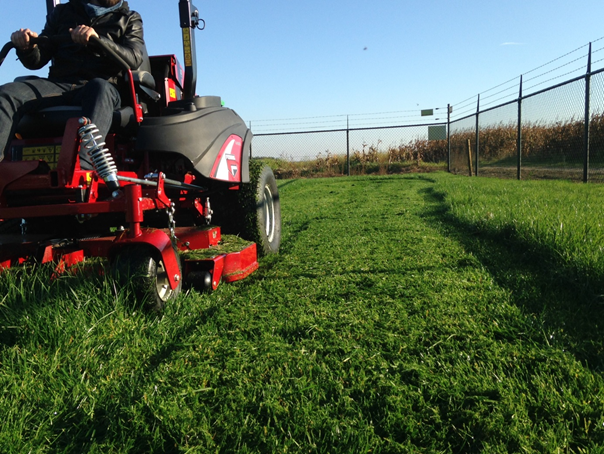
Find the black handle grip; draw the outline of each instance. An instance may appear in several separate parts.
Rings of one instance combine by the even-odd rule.
[[[125,72],[131,69],[129,65],[125,61],[125,60],[112,49],[105,45],[105,44],[102,40],[92,36],[89,41],[95,46],[103,51],[115,61]],[[50,37],[46,36],[30,37],[30,42],[33,44],[44,45],[49,43],[56,44],[62,42],[71,41],[71,35],[57,35]],[[1,66],[9,52],[16,46],[11,42],[9,42],[4,45],[0,51],[0,66]]]

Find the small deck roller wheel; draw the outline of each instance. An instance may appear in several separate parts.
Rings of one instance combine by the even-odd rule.
[[[113,275],[120,284],[125,287],[130,286],[139,302],[152,311],[161,311],[167,302],[176,298],[182,289],[182,279],[175,289],[171,288],[165,267],[158,252],[149,247],[137,245],[120,250],[113,259],[111,266]]]

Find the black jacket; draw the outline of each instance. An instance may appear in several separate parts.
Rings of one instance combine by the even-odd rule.
[[[70,0],[69,3],[57,5],[49,16],[41,35],[46,36],[69,35],[69,30],[79,25],[91,26],[105,43],[125,60],[131,69],[139,69],[146,54],[143,36],[142,19],[138,13],[130,10],[126,1],[118,10],[93,19],[89,17],[81,0]],[[52,59],[53,63],[49,71],[49,78],[55,78],[81,80],[89,80],[97,77],[116,82],[121,75],[121,68],[108,56],[102,55],[93,45],[83,46],[69,40],[53,46],[38,46],[29,52],[18,52],[19,57],[25,67],[33,70],[42,68]]]

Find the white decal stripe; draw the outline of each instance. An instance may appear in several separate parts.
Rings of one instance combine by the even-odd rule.
[[[235,144],[235,139],[232,139],[229,143],[223,154],[219,165],[216,174],[216,178],[220,180],[229,181],[229,165],[227,164],[227,160],[237,159],[231,154],[233,148]]]

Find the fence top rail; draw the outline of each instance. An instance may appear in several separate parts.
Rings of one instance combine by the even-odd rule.
[[[451,124],[466,120],[476,116],[476,113],[472,113],[461,118],[453,120],[450,121],[450,125]],[[514,101],[512,102],[518,102],[516,101],[518,100]],[[499,106],[494,107],[495,108]]]
[[[466,116],[445,122],[429,123],[406,125],[370,127],[345,128],[322,130],[281,132],[269,133],[261,133],[255,134],[256,137],[265,136],[291,135],[302,134],[312,134],[357,131],[372,130],[391,129],[435,126],[439,126],[456,123],[496,109],[542,94],[546,92],[604,72],[604,68],[599,69],[557,84],[520,97],[498,105],[466,115]]]
[[[447,124],[447,122],[439,122],[437,123],[427,123],[408,125],[391,126],[371,127],[350,128],[347,130],[352,131],[375,130],[386,129],[410,128],[415,127],[443,126]]]
[[[499,105],[492,107],[486,109],[479,112],[479,114],[481,114],[489,112],[493,110],[498,109],[504,107],[508,105],[515,104],[518,102],[518,99],[515,99]]]
[[[389,126],[371,127],[350,128],[323,130],[301,131],[286,132],[266,133],[262,133],[254,134],[254,137],[265,136],[290,135],[303,134],[310,134],[342,132],[353,131],[376,130],[390,129],[411,128],[418,127],[441,126],[447,125],[447,122],[441,122],[437,123],[429,123],[406,125]]]
[[[522,100],[532,97],[563,86],[576,82],[589,76],[593,76],[598,74],[604,72],[604,68],[597,70],[574,78],[557,84],[543,89],[532,93],[528,95],[522,96]]]
[[[254,133],[254,137],[265,136],[291,135],[310,134],[328,133],[337,132],[345,132],[348,130],[344,128],[344,129],[321,130],[303,131],[280,132],[270,133]]]
[[[576,77],[562,82],[555,85],[551,86],[545,88],[529,94],[492,107],[479,111],[478,114],[480,114],[503,107],[510,104],[517,103],[519,99],[522,100],[526,99],[542,94],[546,92],[563,86],[569,84],[576,82],[589,76],[593,76],[604,72],[604,68],[602,68],[583,75],[581,75]],[[475,116],[477,112],[474,112],[463,117],[455,119],[450,121],[451,124],[460,121],[462,121]]]

